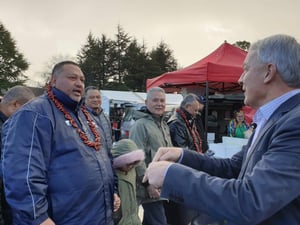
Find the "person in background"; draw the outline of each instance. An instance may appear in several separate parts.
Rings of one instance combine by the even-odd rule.
[[[159,198],[159,191],[151,185],[142,186],[141,182],[145,172],[145,167],[148,166],[160,146],[170,147],[172,144],[168,126],[164,119],[164,116],[166,104],[166,98],[164,89],[157,87],[153,87],[147,92],[147,96],[145,102],[147,109],[143,112],[139,112],[135,115],[137,119],[131,129],[129,138],[135,142],[139,149],[143,149],[145,153],[145,163],[137,167],[137,195],[146,198],[137,201],[141,202],[144,210],[143,225],[165,225],[167,224],[163,202],[163,200]],[[146,188],[146,195],[143,194]]]
[[[27,87],[19,85],[18,85],[11,88],[7,91],[3,97],[1,102],[0,103],[0,156],[2,153],[1,149],[2,143],[1,139],[2,133],[2,127],[5,121],[14,113],[26,103],[30,100],[34,98],[35,96],[31,89]],[[3,184],[2,176],[1,174],[0,189],[0,195],[1,199],[0,206],[0,225],[11,225],[12,223],[12,217],[11,210],[5,199]]]
[[[200,108],[198,113],[196,114],[195,121],[198,132],[202,140],[202,149],[203,153],[207,153],[209,150],[211,155],[212,153],[209,149],[209,145],[208,145],[206,132],[203,125],[204,115],[205,114],[203,114],[206,103],[206,99],[203,96],[199,95],[198,94],[197,98],[200,104]]]
[[[203,142],[204,130],[202,130],[201,134],[196,122],[196,117],[200,111],[204,108],[204,105],[200,103],[198,96],[191,93],[184,97],[181,103],[179,108],[176,110],[176,114],[168,120],[168,124],[170,131],[171,138],[173,146],[188,148],[195,151],[200,153],[204,153],[208,148],[206,142],[206,148],[204,152],[203,147]]]
[[[88,86],[85,90],[85,94],[84,101],[85,105],[92,116],[96,122],[96,124],[99,128],[102,134],[103,140],[105,141],[106,149],[111,150],[112,146],[112,132],[111,123],[108,116],[106,115],[104,111],[101,107],[102,101],[102,99],[100,91],[97,87],[92,86]]]
[[[135,168],[140,162],[144,160],[144,151],[138,148],[132,140],[128,139],[122,139],[114,144],[112,150],[112,154],[114,159],[113,166],[116,170],[119,182],[119,192],[121,200],[122,217],[118,225],[140,225],[142,224],[138,214],[138,206],[136,196],[136,172]]]
[[[241,138],[245,138],[245,132],[249,129],[249,125],[245,120],[244,116],[244,112],[241,110],[239,110],[234,112],[234,118],[231,120],[230,121],[228,125],[228,136],[233,137]]]
[[[204,100],[202,96],[198,96],[194,94],[190,93],[184,97],[178,109],[176,109],[176,113],[168,122],[171,137],[173,146],[185,148],[195,151],[201,154],[206,152],[208,149],[208,145],[206,140],[201,118],[201,116],[198,116],[202,111],[204,107]],[[197,211],[188,208],[180,204],[171,201],[167,201],[169,202],[165,203],[168,222],[171,225],[188,225],[194,219],[199,221],[204,222],[204,215],[200,218]],[[207,217],[206,221],[210,219],[211,222],[213,220]]]
[[[85,77],[78,64],[71,61],[62,61],[53,67],[50,84],[47,84],[45,94],[36,98],[25,105],[9,118],[3,127],[2,147],[3,153],[2,164],[6,199],[12,210],[14,224],[65,225],[113,225],[114,196],[115,191],[114,175],[110,158],[102,146],[103,140],[86,108],[81,105],[81,100],[84,94],[84,85]]]
[[[153,161],[148,167],[144,181],[161,190],[161,196],[171,200],[176,200],[188,206],[205,212],[215,217],[226,219],[228,225],[271,225],[280,225],[284,224],[295,225],[300,224],[300,181],[299,177],[300,171],[300,128],[300,45],[295,38],[287,35],[274,35],[252,43],[244,62],[244,71],[238,81],[245,95],[244,104],[257,110],[252,121],[258,125],[246,145],[241,150],[230,158],[212,158],[191,151],[183,150],[179,148],[163,148],[159,149]]]
[[[102,108],[101,109],[102,99],[101,94],[99,89],[93,86],[88,86],[85,90],[84,103],[88,111],[95,122],[96,127],[97,127],[101,137],[102,137],[102,149],[107,151],[107,152],[112,162],[113,158],[111,153],[112,145],[112,132],[111,123],[108,116],[107,116]],[[119,203],[120,201],[118,193],[114,193],[114,208],[118,208]],[[117,191],[118,187],[118,179],[116,173],[115,175],[115,188]]]

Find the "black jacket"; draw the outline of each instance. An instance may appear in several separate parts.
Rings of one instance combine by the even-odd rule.
[[[194,144],[193,138],[184,120],[181,115],[177,112],[176,113],[175,117],[171,117],[168,123],[170,131],[171,138],[174,146],[187,148],[192,150],[196,150]],[[208,149],[208,146],[206,136],[204,131],[202,121],[200,116],[200,118],[192,119],[190,114],[188,112],[181,108],[181,109],[185,114],[192,127],[194,122],[199,134],[202,141],[202,150],[204,154]]]

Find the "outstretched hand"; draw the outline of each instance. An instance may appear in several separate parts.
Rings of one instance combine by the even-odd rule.
[[[164,161],[177,162],[180,157],[182,153],[182,148],[174,147],[160,147],[156,153],[152,161],[153,162],[160,161]]]
[[[167,168],[172,164],[174,163],[165,161],[160,161],[158,162],[154,162],[150,163],[147,169],[144,177],[142,182],[144,183],[147,182],[155,188],[160,190],[163,184]]]

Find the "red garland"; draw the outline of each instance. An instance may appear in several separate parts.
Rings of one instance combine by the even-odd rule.
[[[184,120],[187,127],[189,131],[192,136],[195,148],[196,148],[196,151],[201,153],[203,152],[202,147],[202,140],[198,132],[196,127],[192,128],[185,114],[181,109],[177,109],[176,112],[179,113]],[[199,145],[197,144],[196,139],[200,140],[199,141]]]
[[[73,128],[75,128],[80,137],[85,145],[95,148],[96,151],[99,151],[101,143],[100,142],[100,136],[89,114],[85,108],[86,107],[81,106],[81,109],[86,118],[88,122],[88,124],[95,138],[95,141],[93,142],[88,140],[88,138],[86,134],[82,131],[81,130],[76,123],[69,113],[70,112],[67,112],[61,103],[55,98],[51,89],[51,85],[47,84],[46,89],[46,91],[50,100],[52,100],[52,101],[57,108],[64,114],[65,118],[69,121]]]

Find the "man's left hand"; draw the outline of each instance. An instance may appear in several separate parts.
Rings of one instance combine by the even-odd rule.
[[[147,169],[144,177],[143,182],[147,182],[147,180],[149,184],[154,186],[156,189],[160,189],[162,187],[164,180],[166,171],[168,167],[172,164],[173,164],[172,162],[162,161],[157,161],[159,162],[154,162],[150,163]]]

